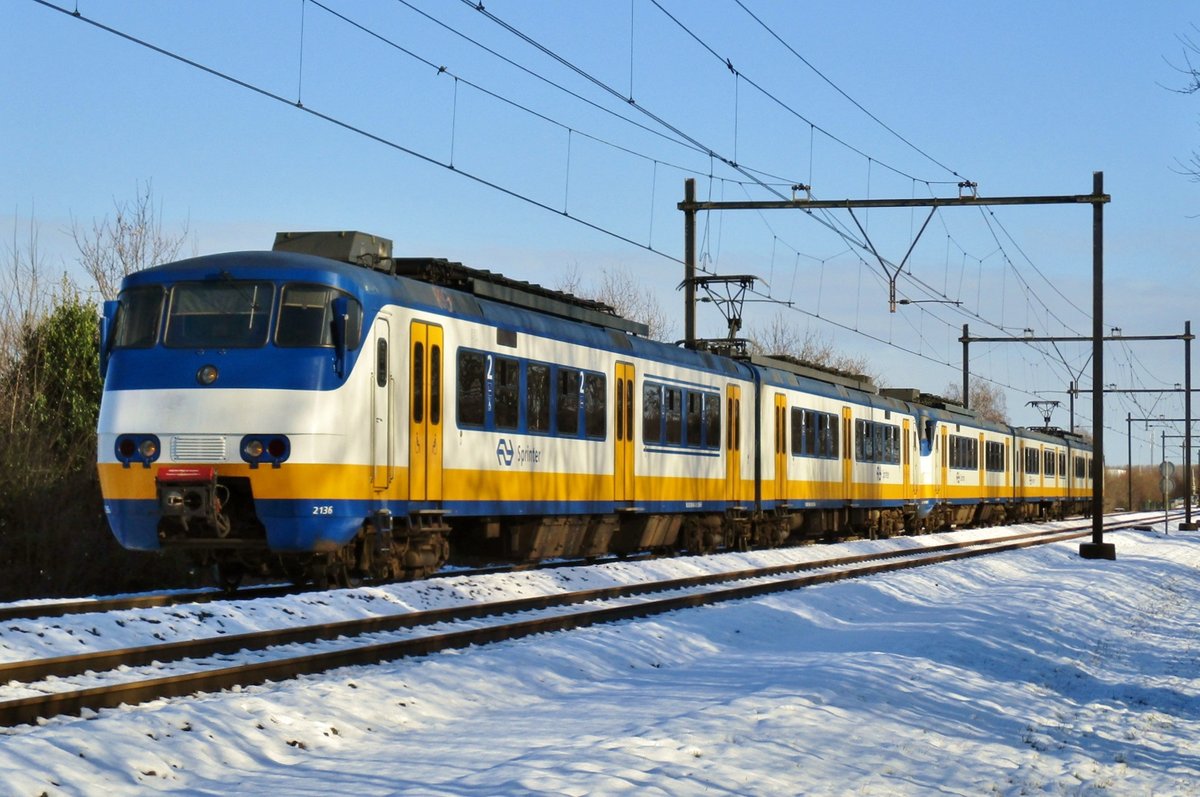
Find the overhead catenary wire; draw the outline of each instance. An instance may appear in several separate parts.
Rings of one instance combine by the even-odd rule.
[[[589,220],[570,215],[567,211],[565,199],[563,210],[553,207],[510,187],[458,168],[453,164],[453,156],[446,162],[386,137],[349,123],[335,116],[302,106],[298,98],[294,101],[252,83],[215,69],[80,15],[75,17],[109,33],[173,59],[267,98],[289,105],[343,129],[404,153],[430,164],[442,167],[509,196],[564,217],[597,231],[663,257],[675,263],[681,262],[678,258]],[[710,180],[738,184],[744,188],[766,184],[762,179],[752,179],[744,183],[710,175]],[[901,351],[912,350],[877,336],[867,335],[872,339]],[[72,16],[71,12],[45,0],[34,0],[39,4]],[[573,134],[586,135],[569,126],[562,126],[568,133],[568,142]],[[706,149],[705,154],[725,163],[715,152]],[[842,326],[826,318],[814,316],[820,320]],[[656,171],[660,160],[650,159]],[[322,6],[318,0],[308,0]],[[642,156],[630,149],[630,154]],[[546,122],[555,123],[548,116]],[[932,362],[941,362],[927,357]],[[922,339],[922,345],[929,343]],[[668,163],[673,168],[681,168]]]
[[[796,50],[758,16],[749,9],[742,0],[733,0],[740,7],[773,38],[825,82],[842,96],[883,128],[923,157],[953,175],[959,181],[966,179],[958,172],[931,155],[892,128],[851,96]]]
[[[543,202],[475,174],[453,167],[448,163],[333,116],[299,104],[283,96],[117,29],[46,0],[31,1],[85,23],[105,32],[264,97],[291,107],[350,132],[418,159],[430,165],[440,167],[518,200],[568,219],[600,233],[681,264],[681,259],[593,222],[563,212]]]
[[[416,55],[385,38],[356,22],[339,13],[332,10],[320,3],[319,0],[311,0],[322,8],[337,17],[373,36],[385,42],[399,50],[419,60],[429,66],[434,67],[433,63]],[[509,103],[525,111],[545,120],[547,122],[561,126],[568,131],[568,139],[572,132],[577,132],[572,128],[556,121],[546,116],[524,106],[518,103],[514,103],[502,97],[495,93],[479,87],[474,84],[469,84],[473,87],[485,92],[490,95]],[[619,150],[638,157],[647,157],[619,145],[616,145],[585,133],[580,134],[586,136],[589,138],[614,147]],[[484,45],[480,45],[473,40],[468,38],[468,40],[482,47],[488,51],[494,54],[510,63],[516,64],[509,59],[496,53],[489,48],[484,47]],[[411,8],[413,7],[404,0],[398,0],[403,4]],[[447,71],[445,67],[438,67],[438,71],[439,73]],[[717,156],[711,151],[709,150],[710,160]],[[762,185],[764,184],[762,180],[755,179],[755,183]],[[675,167],[686,172],[689,171],[684,167],[677,166]],[[930,186],[928,181],[920,181],[926,183],[927,190],[929,190]],[[432,20],[433,18],[422,12],[418,12]],[[749,170],[757,174],[765,174],[756,170],[755,170]],[[871,162],[872,162],[868,155],[868,169]],[[522,36],[525,40],[529,41],[531,40],[523,36],[523,34],[517,34]],[[581,95],[571,92],[573,96],[579,97]],[[859,245],[865,248],[865,244],[859,241]],[[438,22],[438,24],[445,27],[444,23]],[[510,27],[506,26],[506,29],[511,29]],[[456,75],[456,82],[459,78]],[[916,178],[911,178],[916,182]],[[564,204],[564,213],[565,211],[565,202]],[[522,67],[520,68],[524,69],[526,68]],[[463,35],[459,33],[460,36]],[[730,68],[732,68],[730,63]]]
[[[741,173],[766,190],[780,199],[786,199],[785,195],[770,185],[756,178],[733,159],[721,155],[714,149],[703,144],[698,140],[639,103],[634,98],[623,96],[619,91],[517,28],[486,9],[482,3],[477,3],[470,0],[460,0],[466,5],[474,9],[496,24],[568,69],[615,98],[619,99],[671,132],[693,144],[734,170]]]
[[[725,66],[738,79],[743,80],[788,113],[852,152],[867,158],[872,158],[869,154],[814,122],[760,84],[736,68],[730,56],[723,56],[674,15],[664,8],[658,0],[650,0],[651,4],[681,29],[699,45]],[[900,176],[925,182],[939,182],[922,180],[901,169],[876,159],[883,167]],[[942,181],[947,184],[964,179],[959,175],[948,168],[955,177],[956,181]]]

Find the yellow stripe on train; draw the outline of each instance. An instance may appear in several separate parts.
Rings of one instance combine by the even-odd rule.
[[[253,469],[246,463],[223,463],[215,467],[220,476],[250,479],[254,497],[265,500],[323,499],[334,500],[407,500],[409,477],[408,468],[394,467],[387,485],[379,489],[371,482],[375,470],[370,466],[289,463],[280,468],[260,467]],[[610,474],[580,474],[524,471],[466,470],[446,469],[440,501],[469,502],[484,494],[496,501],[608,501],[614,498],[614,477]],[[840,481],[806,481],[789,479],[786,498],[764,489],[763,500],[792,502],[829,500],[886,501],[1001,499],[1014,497],[1012,487],[945,486],[940,493],[935,485],[904,485],[896,483],[854,483],[848,495]],[[754,500],[754,481],[742,479],[734,496],[727,496],[724,478],[700,479],[685,477],[637,476],[635,480],[635,502],[737,501],[744,503]],[[159,466],[126,468],[114,462],[97,465],[102,492],[107,500],[153,500],[157,497],[155,479]],[[1018,488],[1017,499],[1068,498],[1066,487]],[[1072,498],[1087,497],[1091,492],[1076,490]]]

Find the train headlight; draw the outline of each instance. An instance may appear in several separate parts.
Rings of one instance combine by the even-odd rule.
[[[118,436],[114,448],[117,460],[126,468],[130,467],[134,462],[139,462],[144,468],[149,468],[151,463],[158,459],[160,452],[160,445],[159,440],[156,436],[148,434],[125,434]]]
[[[277,468],[290,457],[290,441],[285,435],[247,435],[241,439],[241,456],[244,461],[250,464],[251,469],[257,468],[260,464],[269,463],[273,468]]]
[[[213,365],[204,365],[198,370],[196,378],[201,385],[211,385],[216,381],[219,375],[218,369]]]

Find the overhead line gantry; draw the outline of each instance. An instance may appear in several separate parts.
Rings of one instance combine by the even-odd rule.
[[[930,219],[938,208],[1007,205],[1091,205],[1093,213],[1093,249],[1092,372],[1094,385],[1103,385],[1103,206],[1112,200],[1103,190],[1103,172],[1093,172],[1092,194],[994,197],[979,196],[975,182],[959,182],[960,195],[956,197],[821,200],[812,198],[809,186],[794,185],[792,200],[740,201],[696,201],[694,178],[685,179],[684,200],[676,206],[685,214],[685,346],[695,347],[696,265],[695,218],[698,211],[749,210],[795,210],[844,209],[852,213],[855,208],[930,208]],[[1103,392],[1097,391],[1093,394],[1094,446],[1095,444],[1091,542],[1080,544],[1080,555],[1085,558],[1115,559],[1115,545],[1103,542],[1103,463],[1104,459]],[[895,311],[895,284],[901,268],[894,271],[884,266],[889,275],[891,308]],[[867,238],[867,243],[882,265],[886,263]],[[914,238],[909,254],[917,242]],[[917,239],[928,224],[928,218]]]

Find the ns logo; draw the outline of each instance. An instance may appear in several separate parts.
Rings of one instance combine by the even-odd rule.
[[[501,438],[498,443],[496,451],[498,463],[506,467],[511,467],[514,458],[515,450],[511,442],[507,439]]]

